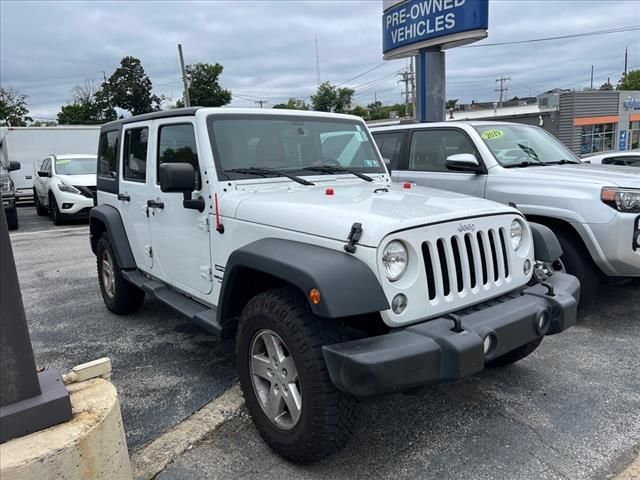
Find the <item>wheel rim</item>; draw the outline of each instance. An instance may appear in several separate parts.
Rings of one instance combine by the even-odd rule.
[[[300,418],[302,407],[302,399],[298,373],[294,361],[281,337],[271,330],[266,329],[260,331],[255,335],[251,344],[250,355],[250,374],[255,394],[265,415],[276,426],[284,430],[290,430],[297,424]]]
[[[105,250],[102,256],[102,269],[101,274],[103,282],[104,289],[107,295],[111,298],[114,296],[115,284],[115,275],[114,275],[112,258],[109,252]]]

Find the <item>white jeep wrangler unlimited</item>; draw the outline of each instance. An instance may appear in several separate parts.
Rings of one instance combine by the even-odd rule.
[[[138,310],[149,293],[214,334],[236,337],[238,374],[248,408],[261,435],[276,452],[297,463],[313,462],[334,452],[347,442],[353,422],[357,397],[406,390],[431,383],[455,380],[481,371],[485,365],[505,365],[524,358],[538,346],[545,335],[559,333],[575,323],[580,286],[575,277],[557,272],[544,283],[531,283],[535,246],[537,259],[554,262],[563,252],[547,228],[528,224],[517,210],[494,202],[408,184],[393,184],[364,122],[356,117],[308,112],[192,108],[147,114],[103,125],[98,152],[97,205],[90,213],[91,246],[97,257],[98,278],[104,302],[113,313],[126,314]]]

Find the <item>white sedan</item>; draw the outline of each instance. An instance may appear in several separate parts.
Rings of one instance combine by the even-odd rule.
[[[640,150],[623,151],[615,151],[584,157],[580,160],[593,164],[628,166],[640,167]]]
[[[34,200],[37,214],[42,216],[50,213],[55,225],[59,225],[67,218],[78,218],[87,217],[90,210],[94,205],[94,200],[96,189],[96,155],[86,154],[68,154],[64,155],[51,155],[45,158],[40,165],[34,177]]]

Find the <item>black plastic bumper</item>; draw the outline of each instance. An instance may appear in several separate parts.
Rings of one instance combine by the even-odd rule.
[[[575,324],[580,287],[579,281],[571,275],[555,273],[547,283],[551,288],[538,285],[499,298],[478,306],[455,313],[461,321],[463,332],[453,332],[454,322],[449,318],[438,318],[393,331],[388,334],[323,347],[323,353],[331,380],[340,390],[360,396],[405,390],[426,384],[456,380],[479,372],[484,369],[485,362],[496,358],[543,336],[558,333]],[[485,337],[491,333],[495,338],[495,347],[485,356],[483,345]],[[538,323],[541,315],[548,315],[546,325],[541,329]]]
[[[15,208],[16,206],[16,200],[14,196],[8,197],[3,196],[2,199],[2,204],[4,209],[7,210],[11,210]]]

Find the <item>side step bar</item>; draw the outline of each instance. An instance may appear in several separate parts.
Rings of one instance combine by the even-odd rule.
[[[160,282],[147,277],[137,270],[122,270],[121,272],[124,278],[131,283],[172,308],[178,312],[186,316],[197,325],[209,332],[221,336],[222,328],[217,321],[217,308],[209,307],[189,298]]]

